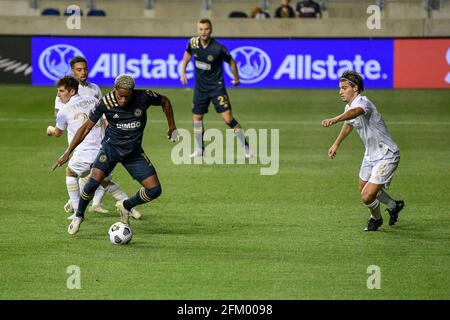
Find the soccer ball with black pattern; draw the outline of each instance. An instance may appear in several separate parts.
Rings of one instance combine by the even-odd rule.
[[[110,227],[108,232],[111,243],[120,245],[123,244],[127,244],[131,241],[132,237],[132,231],[129,225],[125,224],[121,222],[116,222]]]

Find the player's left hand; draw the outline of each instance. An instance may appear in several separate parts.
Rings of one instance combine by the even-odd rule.
[[[240,80],[239,79],[235,79],[231,81],[234,86],[238,86],[240,84]]]
[[[173,142],[175,142],[179,140],[179,137],[178,130],[175,128],[171,129],[169,129],[167,133],[167,138],[171,140]]]

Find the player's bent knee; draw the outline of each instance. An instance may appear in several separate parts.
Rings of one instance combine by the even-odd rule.
[[[90,177],[94,179],[99,182],[99,183],[103,181],[105,177],[105,173],[100,169],[96,168],[92,168],[90,175]]]
[[[150,188],[142,188],[143,194],[141,196],[142,199],[147,202],[154,200],[160,196],[162,192],[162,189],[160,184],[157,185],[157,186]]]
[[[366,192],[361,192],[361,199],[364,204],[369,204],[373,202],[375,200],[376,196],[376,195]]]

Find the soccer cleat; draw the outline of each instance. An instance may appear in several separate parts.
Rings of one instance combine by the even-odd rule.
[[[73,220],[76,216],[76,213],[74,212],[73,214],[66,218],[69,220]]]
[[[189,156],[192,158],[195,157],[202,157],[203,155],[203,151],[199,149],[197,150]]]
[[[71,203],[71,202],[70,198],[67,203],[64,206],[64,211],[67,213],[73,213],[74,211],[74,209]]]
[[[108,213],[109,212],[108,210],[104,208],[100,205],[93,205],[89,207],[89,212]]]
[[[81,217],[75,217],[70,224],[68,228],[68,233],[74,235],[72,234],[76,234],[78,232],[81,222],[82,224],[83,218]]]
[[[131,212],[131,216],[135,219],[137,220],[141,218],[142,216],[142,215],[137,209],[133,208],[129,211]]]
[[[400,200],[399,201],[395,201],[396,203],[396,207],[393,209],[392,210],[386,209],[390,216],[389,225],[395,225],[397,222],[399,213],[403,208],[405,204],[404,205],[404,201]]]
[[[363,230],[366,231],[377,231],[379,227],[383,224],[383,219],[381,218],[377,220],[373,219],[375,218],[370,218],[368,222],[368,226]]]
[[[117,210],[120,214],[121,218],[121,222],[128,225],[129,223],[129,217],[131,213],[131,212],[126,209],[123,205],[123,201],[125,200],[120,200],[122,201],[117,201],[115,207],[116,205]]]

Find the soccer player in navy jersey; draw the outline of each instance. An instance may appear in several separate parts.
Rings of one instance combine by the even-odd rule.
[[[134,88],[134,79],[128,75],[118,75],[114,83],[114,90],[105,95],[90,113],[89,118],[77,132],[68,148],[53,166],[53,170],[67,162],[72,152],[83,140],[103,114],[109,122],[101,148],[92,166],[90,177],[82,191],[76,215],[68,227],[69,234],[77,233],[82,222],[86,208],[100,183],[114,168],[120,162],[134,179],[143,186],[135,195],[128,199],[116,202],[116,207],[120,213],[122,222],[128,225],[131,208],[158,198],[162,191],[160,183],[154,167],[142,148],[143,133],[147,123],[147,109],[151,106],[162,106],[168,122],[168,138],[176,140],[177,132],[171,102],[167,97],[150,90],[139,90]]]
[[[210,19],[203,19],[198,22],[197,27],[198,37],[194,37],[189,40],[182,62],[181,75],[181,82],[187,85],[186,68],[193,55],[195,60],[195,86],[192,111],[193,113],[194,135],[196,148],[192,156],[203,156],[203,134],[204,130],[203,121],[203,117],[208,111],[209,103],[213,103],[217,112],[221,115],[224,121],[235,133],[245,150],[245,154],[247,158],[252,157],[252,152],[245,137],[240,125],[233,116],[230,102],[225,85],[223,77],[223,61],[229,64],[234,78],[233,83],[235,87],[240,84],[238,69],[234,60],[225,47],[211,37],[212,31],[212,25]]]

